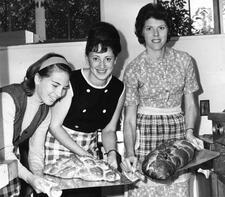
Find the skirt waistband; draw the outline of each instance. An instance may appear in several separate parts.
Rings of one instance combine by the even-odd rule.
[[[150,107],[146,107],[140,106],[142,107],[138,107],[138,113],[146,115],[172,115],[181,113],[182,111],[180,106],[175,107],[171,108],[158,108]]]

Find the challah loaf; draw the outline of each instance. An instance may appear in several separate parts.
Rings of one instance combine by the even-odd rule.
[[[74,155],[69,158],[61,158],[57,160],[55,164],[49,164],[45,166],[44,173],[50,175],[54,176],[68,179],[79,178],[88,181],[106,181],[113,182],[119,180],[120,180],[120,175],[105,162],[105,161],[92,158],[93,157],[79,156]]]
[[[164,143],[159,146],[153,151],[146,156],[145,159],[142,164],[142,170],[145,175],[153,179],[165,180],[166,179],[170,177],[179,169],[186,165],[193,159],[195,150],[194,146],[189,142],[186,140],[171,140]]]

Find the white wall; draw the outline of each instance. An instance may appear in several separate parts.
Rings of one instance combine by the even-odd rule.
[[[2,86],[11,83],[21,82],[26,73],[26,69],[33,63],[41,57],[47,53],[52,52],[58,53],[65,56],[70,63],[74,65],[75,68],[79,68],[83,67],[85,63],[84,52],[85,46],[85,42],[70,42],[66,43],[59,43],[47,44],[25,45],[5,47],[0,48],[0,59],[1,57],[0,66],[1,71],[0,74],[0,86]]]
[[[195,59],[199,71],[201,84],[204,92],[200,95],[200,99],[204,100],[205,99],[209,99],[211,103],[211,111],[222,111],[225,107],[225,91],[223,91],[225,86],[225,58],[224,54],[225,50],[225,34],[218,35],[199,36],[183,37],[181,38],[175,43],[174,48],[187,51]]]

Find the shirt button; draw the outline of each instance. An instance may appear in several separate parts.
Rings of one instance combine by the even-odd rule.
[[[108,89],[106,89],[105,88],[104,93],[107,93],[108,91]]]
[[[88,110],[85,109],[83,109],[82,112],[84,113]]]
[[[90,89],[86,89],[86,92],[89,93],[90,93]]]
[[[76,130],[78,128],[80,127],[77,125],[75,125]]]
[[[106,109],[103,109],[102,113],[106,113]]]

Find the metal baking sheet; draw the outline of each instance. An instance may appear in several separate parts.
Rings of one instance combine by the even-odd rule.
[[[44,177],[51,181],[56,182],[61,190],[74,189],[83,188],[100,187],[113,186],[124,185],[128,185],[134,183],[131,181],[122,174],[120,174],[121,178],[120,180],[114,182],[102,181],[87,181],[77,178],[79,179],[65,179],[48,175],[47,175]]]
[[[188,169],[201,164],[217,157],[221,154],[220,153],[216,151],[206,150],[208,149],[201,149],[203,150],[196,151],[195,154],[194,159],[185,166],[177,171],[181,171],[187,169]]]

